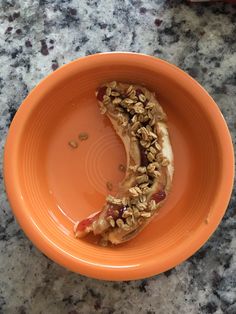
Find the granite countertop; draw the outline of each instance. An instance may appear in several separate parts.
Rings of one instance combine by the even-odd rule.
[[[226,119],[235,144],[236,128],[236,8],[230,5],[220,4],[189,4],[185,1],[140,0],[1,0],[0,6],[0,153],[2,158],[4,145],[9,126],[19,105],[32,88],[45,76],[63,64],[81,56],[104,51],[132,51],[145,53],[165,59],[179,66],[199,81],[215,99]],[[234,192],[225,217],[217,230],[204,247],[185,263],[163,274],[145,280],[125,282],[104,282],[83,277],[66,270],[51,261],[36,249],[23,233],[14,219],[5,194],[1,164],[0,179],[0,313],[48,313],[53,314],[104,313],[156,313],[161,314],[182,313],[218,313],[231,314],[236,313],[236,204]]]

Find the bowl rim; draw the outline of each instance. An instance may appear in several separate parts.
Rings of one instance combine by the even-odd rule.
[[[166,61],[149,55],[129,52],[105,52],[79,58],[71,62],[64,65],[48,75],[36,85],[24,100],[20,106],[11,124],[7,138],[4,151],[4,179],[7,196],[14,214],[22,229],[35,246],[50,258],[59,264],[71,270],[90,277],[106,280],[131,280],[149,277],[171,269],[187,259],[197,251],[208,240],[219,224],[227,208],[233,187],[234,177],[234,153],[233,146],[229,130],[222,114],[216,103],[203,87],[195,80],[185,72],[176,66]],[[80,259],[76,259],[71,255],[60,249],[57,245],[45,237],[35,223],[25,214],[20,193],[20,188],[17,184],[16,175],[18,173],[16,164],[19,148],[19,144],[25,123],[42,96],[56,85],[61,80],[81,66],[88,65],[91,61],[96,62],[96,60],[109,58],[110,60],[114,60],[118,57],[127,62],[127,58],[132,58],[134,62],[150,62],[158,64],[165,72],[174,71],[178,76],[183,85],[190,80],[192,92],[196,89],[202,102],[207,102],[207,110],[212,123],[216,126],[215,131],[221,144],[220,147],[222,151],[222,172],[225,175],[220,184],[221,195],[217,197],[215,202],[218,204],[218,208],[211,219],[207,228],[200,227],[199,230],[191,235],[191,241],[186,242],[185,250],[176,250],[175,254],[175,258],[168,261],[163,266],[158,268],[155,264],[155,261],[141,265],[135,265],[131,271],[130,267],[116,268],[105,265],[92,264]]]

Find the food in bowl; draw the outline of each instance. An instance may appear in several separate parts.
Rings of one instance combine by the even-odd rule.
[[[143,228],[149,224],[165,200],[170,190],[174,170],[173,159],[173,155],[166,123],[167,117],[164,111],[156,99],[155,93],[142,86],[123,83],[118,83],[113,81],[99,87],[96,94],[100,109],[102,114],[106,114],[124,145],[127,157],[127,164],[125,176],[115,197],[111,195],[107,196],[105,205],[102,210],[76,223],[74,229],[76,237],[80,238],[85,236],[90,233],[101,236],[101,243],[105,245],[108,243],[119,244],[127,241],[135,237]],[[107,188],[111,190],[110,183]]]

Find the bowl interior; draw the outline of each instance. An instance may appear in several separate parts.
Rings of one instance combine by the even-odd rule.
[[[39,238],[33,235],[33,231],[29,227],[26,232],[45,253],[70,269],[98,278],[113,279],[126,279],[139,278],[166,270],[193,253],[204,239],[198,240],[195,249],[192,240],[199,230],[210,228],[216,207],[216,196],[220,192],[222,177],[222,152],[219,138],[215,131],[216,127],[209,117],[209,113],[197,93],[200,88],[191,78],[182,73],[186,83],[178,75],[179,70],[167,64],[157,62],[152,66],[147,62],[130,61],[128,57],[118,61],[114,59],[97,61],[92,58],[81,66],[78,62],[74,62],[69,71],[66,67],[56,72],[37,87],[26,101],[28,106],[32,106],[21,129],[18,153],[16,179],[19,183],[25,213],[17,214],[19,220],[23,219],[20,215],[27,215],[41,234]],[[133,240],[120,246],[103,248],[96,245],[94,239],[82,240],[75,239],[73,233],[73,223],[102,208],[107,193],[106,182],[113,182],[113,194],[124,174],[119,169],[119,164],[125,164],[126,158],[123,146],[106,117],[101,115],[96,102],[95,91],[100,84],[111,80],[143,84],[148,88],[155,91],[160,102],[168,116],[169,131],[174,154],[175,168],[172,190],[165,204],[156,217],[144,231]],[[80,142],[77,135],[81,132],[87,132],[89,137],[86,141]],[[67,144],[71,139],[79,142],[78,148],[74,149]],[[193,85],[198,90],[193,94]]]

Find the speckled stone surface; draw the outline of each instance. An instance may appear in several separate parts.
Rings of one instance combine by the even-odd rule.
[[[236,133],[236,10],[234,6],[221,4],[206,5],[189,5],[184,1],[142,0],[0,0],[0,152],[2,161],[3,148],[10,123],[19,105],[32,88],[45,76],[63,64],[81,56],[104,51],[135,51],[161,57],[177,65],[195,77],[210,93],[218,104],[228,123],[234,142]],[[29,313],[71,314],[86,313],[156,313],[161,314],[182,313],[217,313],[232,314],[236,313],[236,203],[234,194],[222,223],[211,238],[200,251],[187,261],[174,269],[163,274],[146,280],[130,282],[104,282],[86,278],[68,271],[52,262],[37,250],[25,236],[14,219],[4,191],[1,164],[0,181],[0,313],[20,314]]]

